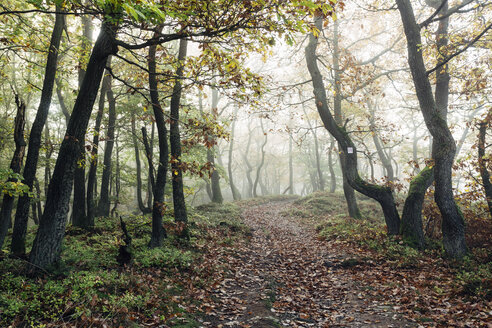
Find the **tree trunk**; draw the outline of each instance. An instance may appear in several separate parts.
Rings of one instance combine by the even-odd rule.
[[[422,222],[422,211],[425,194],[428,188],[434,180],[434,172],[433,168],[426,167],[415,177],[411,181],[408,194],[405,200],[401,221],[401,235],[413,246],[423,249],[425,246],[425,240]]]
[[[316,162],[316,169],[318,177],[319,183],[319,189],[322,191],[326,190],[325,189],[325,183],[323,173],[321,167],[321,157],[319,151],[319,144],[316,132],[312,130],[314,141],[315,150]]]
[[[108,100],[108,121],[107,132],[105,140],[105,145],[102,176],[101,180],[100,199],[99,199],[97,212],[98,216],[110,216],[110,195],[109,190],[112,171],[112,153],[114,144],[116,117],[116,100],[115,100],[110,81],[108,84],[107,94]]]
[[[85,142],[81,142],[79,150],[79,156],[75,170],[74,175],[74,188],[73,193],[72,216],[72,225],[79,227],[85,227],[87,218],[86,211],[86,203],[85,180],[86,157],[85,150]],[[85,134],[82,140],[86,141],[85,140]]]
[[[61,145],[48,192],[45,209],[41,218],[40,223],[30,256],[30,271],[34,272],[45,269],[59,261],[62,241],[64,236],[74,172],[79,153],[80,144],[86,131],[89,120],[106,64],[109,55],[116,53],[117,49],[115,42],[116,26],[104,22],[91,54],[84,79],[75,103],[66,133]]]
[[[156,76],[156,52],[157,46],[154,45],[149,48],[149,57],[148,61],[149,75],[149,85],[151,101],[158,132],[159,160],[157,171],[156,181],[152,182],[153,188],[152,225],[152,230],[151,239],[149,243],[149,248],[159,247],[162,243],[162,239],[166,237],[166,232],[162,225],[162,217],[164,205],[164,200],[169,154],[166,123],[163,110],[160,103],[158,95],[158,84]],[[152,172],[150,179],[154,181],[153,174],[153,166],[149,148],[145,131],[145,143],[147,156],[149,163],[149,173]],[[142,127],[142,132],[147,130]]]
[[[253,197],[253,182],[251,174],[253,168],[251,164],[248,159],[249,152],[251,143],[251,135],[252,137],[251,128],[251,121],[249,121],[248,124],[248,131],[251,131],[248,135],[248,139],[245,151],[243,154],[243,158],[244,162],[246,165],[246,176],[248,184],[247,185],[247,197],[249,198]]]
[[[463,216],[454,199],[452,185],[452,167],[456,150],[455,142],[440,108],[437,105],[432,93],[432,88],[428,78],[421,50],[422,41],[421,40],[420,29],[416,22],[412,7],[409,0],[395,0],[402,19],[408,47],[408,60],[421,110],[426,124],[434,140],[432,153],[434,162],[435,188],[435,199],[442,216],[443,244],[447,254],[453,258],[462,258],[467,251],[465,240],[465,229]]]
[[[486,138],[487,128],[490,128],[490,121],[492,118],[492,111],[489,111],[489,115],[479,124],[478,147],[478,158],[479,168],[483,186],[485,193],[490,214],[492,219],[492,185],[490,177],[490,172],[488,171],[487,164],[491,159],[485,159]]]
[[[333,69],[335,94],[334,99],[334,123],[339,126],[342,126],[343,117],[342,110],[342,104],[341,83],[339,58],[340,52],[338,41],[338,20],[335,20],[334,24],[333,51]],[[348,208],[349,216],[355,218],[360,218],[361,214],[357,202],[354,189],[349,182],[347,176],[348,172],[344,169],[347,167],[343,164],[345,156],[344,157],[343,147],[340,147],[340,141],[337,139],[339,146],[339,155],[343,177],[343,189]],[[314,48],[314,58],[316,49]],[[316,43],[315,47],[317,47],[317,39]],[[319,70],[316,63],[316,68]],[[357,167],[355,167],[356,171]],[[326,99],[326,92],[325,97]]]
[[[34,184],[34,186],[36,190],[37,202],[36,200],[35,205],[37,209],[38,217],[35,218],[33,214],[33,220],[36,225],[39,225],[39,218],[42,214],[41,197],[41,192],[40,185],[38,179],[35,179]]]
[[[334,151],[335,142],[332,136],[331,137],[330,135],[331,139],[330,147],[328,151],[328,162],[330,174],[330,193],[335,193],[337,184],[336,179],[332,157],[333,149]]]
[[[237,117],[238,107],[236,107],[233,114],[231,130],[230,141],[229,145],[228,162],[228,168],[229,182],[231,190],[233,197],[234,200],[239,200],[241,199],[241,195],[234,183],[233,176],[232,168],[232,164],[234,144],[234,137],[236,121]]]
[[[408,239],[410,243],[420,248],[425,248],[425,243],[422,226],[422,211],[425,193],[434,180],[434,167],[427,167],[411,181],[410,186],[409,193],[407,197],[402,215],[402,235]],[[435,98],[437,109],[440,115],[446,120],[447,116],[449,88],[449,74],[446,67],[443,67],[438,70],[436,79]],[[440,19],[437,34],[437,48],[440,52],[444,50],[447,43],[448,16]],[[442,8],[440,16],[445,15],[448,7],[447,2]],[[431,155],[433,147],[439,147],[439,145],[434,143],[436,139],[432,139]],[[442,52],[438,58],[438,65],[445,56]],[[436,10],[439,5],[436,3],[434,7]]]
[[[143,214],[151,213],[152,211],[151,209],[145,206],[143,201],[142,194],[142,185],[141,172],[140,151],[138,145],[138,140],[136,132],[135,116],[134,112],[132,112],[131,121],[131,125],[132,139],[134,147],[136,168],[137,198],[138,207]]]
[[[45,197],[47,196],[48,186],[49,186],[49,182],[51,179],[51,164],[50,160],[54,150],[54,146],[50,139],[50,135],[48,126],[46,124],[45,131],[45,140],[44,144],[45,148],[45,162],[44,183],[44,193]]]
[[[209,136],[210,140],[211,138],[212,147],[207,149],[207,161],[212,164],[211,182],[212,198],[212,202],[221,204],[223,201],[223,197],[221,192],[220,181],[220,176],[218,171],[216,168],[215,158],[216,148],[215,144],[216,140],[215,136]],[[214,120],[218,119],[217,118],[217,114],[218,110],[217,109],[219,98],[217,89],[212,88],[212,107],[211,109]]]
[[[324,191],[325,187],[325,182],[322,169],[321,168],[321,158],[319,150],[319,142],[318,140],[316,131],[313,127],[310,120],[308,118],[307,121],[310,130],[313,136],[314,143],[314,147],[316,163],[316,170],[318,178],[319,184],[319,190]],[[331,148],[328,155],[329,156],[330,166],[330,173],[333,168],[331,164],[332,157],[331,152]],[[303,111],[307,118],[307,114],[304,103],[303,102]],[[335,180],[335,189],[336,187],[336,178]],[[333,178],[334,176],[334,171],[333,173]]]
[[[393,167],[391,162],[391,158],[386,154],[381,144],[380,139],[377,133],[375,123],[375,109],[373,104],[369,101],[367,102],[371,116],[370,117],[370,128],[373,140],[375,146],[380,160],[384,168],[386,177],[389,182],[394,182],[394,174]]]
[[[289,189],[288,193],[292,195],[294,194],[294,190],[293,165],[293,149],[292,151],[293,142],[292,135],[289,130]],[[262,163],[264,158],[264,153],[262,151]],[[266,144],[266,139],[265,142]]]
[[[94,227],[96,213],[95,194],[97,188],[96,183],[97,177],[97,173],[99,145],[99,140],[100,130],[104,109],[106,94],[110,86],[111,80],[111,76],[108,71],[106,71],[102,81],[101,88],[99,94],[98,109],[95,121],[93,141],[91,152],[90,165],[88,176],[87,189],[87,220],[84,226],[86,228]],[[107,65],[110,66],[111,60],[111,55],[107,61]]]
[[[156,185],[154,173],[154,167],[152,159],[152,151],[148,138],[147,131],[145,127],[141,128],[142,135],[142,139],[144,144],[144,148],[146,155],[147,161],[149,168],[149,177],[152,190],[154,190]],[[166,133],[167,135],[167,131],[166,129]]]
[[[187,222],[187,214],[183,188],[183,174],[181,166],[181,145],[179,123],[180,100],[181,100],[182,87],[180,79],[183,77],[184,65],[184,60],[186,59],[187,45],[187,40],[181,39],[179,45],[179,50],[178,57],[179,65],[176,72],[176,79],[173,90],[170,107],[170,135],[171,157],[172,180],[173,194],[174,215],[177,222]]]
[[[60,83],[59,79],[55,79],[56,87],[56,92],[59,104],[63,114],[65,118],[66,125],[68,125],[69,117],[70,119],[70,114],[66,105],[65,101],[63,97],[62,90],[61,81]]]
[[[15,150],[10,165],[10,169],[14,173],[20,173],[23,161],[25,151],[26,143],[24,139],[25,115],[26,106],[24,102],[20,100],[18,95],[15,95],[15,99],[17,107],[17,111],[14,123],[14,132]],[[4,194],[0,212],[0,252],[1,250],[11,222],[11,216],[15,198],[7,193]],[[12,182],[16,180],[10,179]]]
[[[73,216],[72,225],[79,227],[88,228],[90,225],[88,221],[86,207],[87,202],[86,195],[86,186],[85,182],[86,170],[86,161],[85,138],[85,134],[80,145],[80,154],[78,164],[75,169],[74,177],[73,198],[72,212]],[[81,55],[79,58],[79,69],[78,73],[79,81],[79,90],[85,75],[85,55],[89,53],[92,43],[92,25],[90,17],[83,15],[82,20],[83,37],[81,49]]]
[[[56,14],[55,22],[52,33],[48,52],[42,91],[39,106],[30,132],[28,149],[23,174],[24,182],[32,191],[38,161],[41,142],[42,133],[48,114],[51,103],[57,66],[58,54],[62,33],[65,25],[65,18],[63,13]],[[25,239],[29,214],[30,198],[27,194],[22,196],[18,199],[12,238],[11,250],[14,254],[21,255],[25,254]],[[56,10],[62,12],[61,7],[57,5]]]
[[[257,192],[257,188],[260,178],[261,169],[264,163],[265,155],[265,148],[268,138],[268,134],[264,131],[263,124],[262,120],[260,118],[261,129],[262,127],[262,132],[265,136],[264,141],[261,147],[261,159],[256,172],[256,176],[253,187],[253,197],[258,197]]]
[[[113,207],[110,212],[111,217],[115,217],[117,213],[117,209],[119,204],[119,198],[121,187],[121,182],[120,161],[120,150],[118,146],[118,139],[119,133],[117,132],[115,140],[116,152],[116,163],[114,179],[114,203]]]
[[[360,178],[357,169],[357,151],[354,145],[345,129],[336,123],[329,109],[323,79],[318,67],[316,55],[316,51],[318,40],[312,33],[309,37],[309,43],[305,50],[308,69],[312,79],[314,90],[315,102],[322,121],[326,129],[332,134],[339,144],[340,159],[347,183],[353,188],[367,196],[378,201],[382,207],[389,234],[398,234],[400,221],[392,193],[391,189],[387,187],[383,187],[368,183]],[[322,28],[322,18],[318,16],[314,18],[316,26],[320,31]]]
[[[154,175],[153,166],[149,166],[148,168],[147,187],[147,193],[146,197],[147,207],[150,211],[152,211],[153,203],[153,187],[152,182],[154,179]],[[157,124],[152,123],[151,132],[150,145],[150,149],[154,149],[155,126]],[[153,153],[151,151],[149,159],[151,163],[152,161],[153,163]]]

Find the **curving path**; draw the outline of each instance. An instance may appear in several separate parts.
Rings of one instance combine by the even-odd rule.
[[[209,314],[202,323],[203,327],[252,327],[256,328],[271,327],[416,327],[417,325],[403,319],[396,311],[398,307],[377,300],[371,293],[370,287],[360,284],[355,277],[356,267],[345,267],[349,255],[328,242],[318,240],[313,228],[298,222],[294,219],[279,214],[291,204],[285,201],[265,204],[243,210],[242,219],[253,230],[250,242],[239,246],[236,256],[230,259],[230,275],[221,281],[213,293],[216,301],[213,313]]]

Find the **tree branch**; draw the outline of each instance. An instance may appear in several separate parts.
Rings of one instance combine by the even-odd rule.
[[[431,23],[434,17],[436,17],[441,10],[446,4],[449,1],[447,0],[443,0],[441,4],[439,6],[430,17],[426,19],[426,20],[419,24],[419,27],[422,28],[426,26],[430,23]],[[472,1],[474,0],[470,0]]]
[[[486,34],[486,32],[492,28],[492,24],[491,22],[484,30],[468,43],[465,47],[451,55],[446,58],[433,68],[432,69],[427,71],[426,74],[429,75],[435,71],[449,62],[450,60],[464,52],[475,43],[484,35]]]

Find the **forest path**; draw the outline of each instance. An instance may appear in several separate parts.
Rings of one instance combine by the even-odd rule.
[[[281,215],[281,211],[289,207],[291,202],[282,201],[269,203],[244,209],[242,216],[244,223],[250,227],[252,232],[251,240],[238,248],[237,256],[228,259],[230,266],[230,276],[220,282],[214,293],[215,300],[214,309],[203,323],[203,327],[253,327],[257,328],[270,327],[416,327],[414,323],[406,321],[396,314],[392,305],[366,298],[368,291],[367,287],[360,286],[349,266],[349,255],[328,242],[318,240],[314,227],[305,225],[290,217]]]

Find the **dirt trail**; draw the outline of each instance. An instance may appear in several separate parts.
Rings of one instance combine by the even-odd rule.
[[[231,276],[223,280],[214,293],[217,300],[214,310],[203,323],[203,327],[253,327],[257,328],[270,327],[415,327],[415,324],[404,320],[396,312],[393,304],[385,304],[369,297],[370,291],[353,278],[353,271],[358,269],[343,267],[350,255],[337,250],[332,244],[317,239],[315,229],[301,224],[294,219],[280,215],[281,211],[291,205],[289,202],[274,202],[243,210],[243,220],[252,230],[251,242],[239,248],[237,256],[233,259]]]

